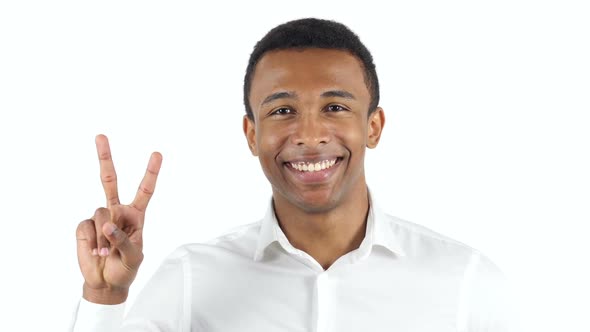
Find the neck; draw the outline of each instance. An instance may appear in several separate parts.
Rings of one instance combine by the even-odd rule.
[[[358,248],[365,237],[366,223],[369,207],[368,191],[364,182],[355,190],[351,190],[351,194],[346,197],[342,197],[341,201],[334,207],[326,211],[318,212],[312,212],[306,211],[292,204],[275,194],[273,198],[274,208],[279,224],[289,241],[294,247],[307,253],[311,256],[326,270],[340,257],[349,252]]]

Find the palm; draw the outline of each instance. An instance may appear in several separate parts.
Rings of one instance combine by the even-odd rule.
[[[99,209],[92,220],[96,229],[95,245],[91,236],[78,235],[78,261],[87,286],[93,289],[128,289],[135,277],[142,259],[143,240],[142,235],[146,208],[154,190],[158,172],[161,165],[161,154],[153,153],[150,159],[146,173],[140,185],[136,197],[130,205],[124,205],[119,203],[116,175],[107,138],[99,134],[96,139],[97,151],[100,159],[101,179],[106,196],[108,210]],[[121,231],[125,234],[126,239],[125,244],[119,247],[111,246],[102,230],[106,222],[111,222]],[[109,255],[99,255],[101,248],[109,248]],[[94,254],[93,249],[97,250]]]

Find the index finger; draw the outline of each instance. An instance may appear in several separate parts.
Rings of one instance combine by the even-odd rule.
[[[117,185],[117,178],[112,158],[108,138],[104,135],[100,134],[96,136],[95,140],[100,166],[100,176],[106,197],[107,202],[107,206],[117,205],[120,204]]]
[[[141,182],[136,195],[131,205],[137,209],[142,212],[146,209],[150,199],[154,193],[156,182],[158,176],[162,161],[162,156],[159,152],[155,152],[151,155],[145,175]]]

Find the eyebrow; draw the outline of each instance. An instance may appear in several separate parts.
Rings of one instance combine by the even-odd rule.
[[[296,93],[294,92],[277,92],[267,96],[261,104],[261,106],[272,102],[278,99],[297,99],[298,97]]]
[[[278,99],[298,99],[297,93],[289,91],[290,92],[280,92],[274,93],[266,97],[261,104],[261,106],[272,102]],[[324,98],[331,97],[337,97],[356,100],[355,96],[351,93],[347,91],[343,90],[330,90],[323,93],[319,96]]]
[[[351,99],[355,100],[356,99],[354,96],[354,95],[347,91],[343,90],[329,90],[331,91],[327,91],[321,94],[321,97],[338,97],[347,99]]]

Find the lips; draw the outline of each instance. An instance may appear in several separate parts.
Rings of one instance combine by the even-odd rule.
[[[319,161],[306,161],[290,162],[291,167],[297,170],[304,172],[314,172],[319,171],[330,168],[330,167],[334,166],[338,158],[334,158],[330,159],[327,159]]]
[[[283,163],[289,172],[291,174],[299,181],[310,184],[311,183],[319,183],[327,181],[337,170],[341,162],[342,158],[338,157],[322,157],[324,158],[304,159],[293,160]]]

